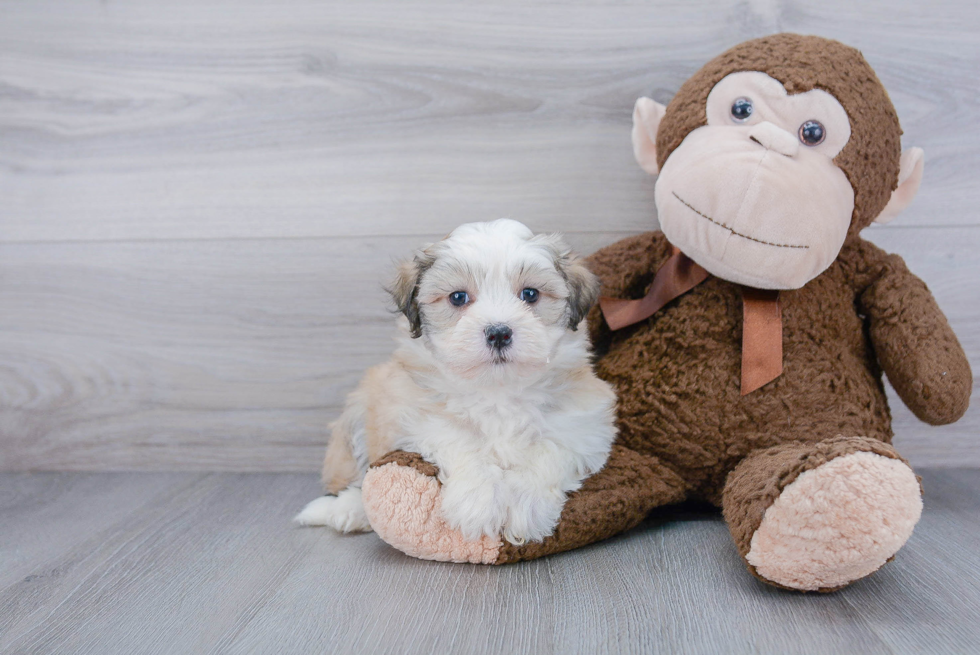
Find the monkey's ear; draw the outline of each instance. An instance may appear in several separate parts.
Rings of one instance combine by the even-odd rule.
[[[658,174],[659,168],[657,162],[656,139],[660,122],[666,110],[665,106],[647,97],[641,97],[636,102],[633,114],[632,140],[634,155],[642,169],[652,175]]]
[[[903,150],[900,161],[900,168],[897,187],[892,193],[888,203],[874,222],[882,224],[888,223],[912,202],[920,186],[924,170],[924,151],[920,148],[915,147]]]
[[[417,253],[413,260],[400,263],[393,281],[386,289],[395,304],[397,311],[403,313],[409,321],[411,338],[417,338],[421,336],[421,316],[417,298],[420,279],[422,275],[432,264],[432,259],[422,250]]]

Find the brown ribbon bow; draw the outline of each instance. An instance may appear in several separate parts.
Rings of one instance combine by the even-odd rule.
[[[741,396],[748,394],[778,377],[782,372],[782,325],[778,291],[757,289],[743,286],[741,290],[743,305],[743,326],[741,380]],[[649,318],[670,301],[686,293],[709,277],[708,272],[672,245],[671,255],[657,271],[648,293],[642,299],[632,300],[600,297],[600,308],[610,329],[617,330]]]

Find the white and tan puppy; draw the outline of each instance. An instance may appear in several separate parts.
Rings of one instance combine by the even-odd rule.
[[[499,535],[514,543],[542,540],[553,532],[568,493],[579,488],[583,480],[604,466],[615,435],[615,396],[611,386],[595,377],[591,367],[587,331],[579,328],[598,295],[598,281],[557,235],[535,235],[519,221],[505,220],[462,225],[444,239],[417,252],[413,260],[402,265],[390,292],[402,313],[397,350],[390,361],[369,370],[358,388],[347,398],[345,410],[333,427],[323,469],[323,482],[330,495],[313,500],[294,520],[305,525],[327,525],[344,532],[371,530],[361,504],[360,485],[370,463],[396,448],[418,453],[439,468],[443,518],[468,539]]]

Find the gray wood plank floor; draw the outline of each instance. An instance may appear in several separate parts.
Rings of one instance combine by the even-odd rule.
[[[99,473],[0,473],[0,653],[207,653],[211,652],[452,653],[974,653],[980,640],[980,470],[923,470],[927,506],[916,533],[894,561],[866,580],[831,595],[786,593],[760,584],[743,569],[719,515],[702,508],[667,509],[629,533],[592,547],[533,562],[498,568],[433,563],[410,559],[387,547],[374,534],[341,536],[326,530],[294,528],[288,518],[317,491],[317,480],[310,474]]]
[[[700,0],[528,2],[328,0],[33,0],[0,2],[0,470],[144,470],[315,471],[319,464],[327,427],[361,372],[390,353],[391,325],[381,288],[394,260],[465,221],[512,216],[541,231],[560,230],[584,253],[656,224],[652,180],[633,161],[629,139],[632,104],[642,94],[664,102],[708,59],[744,39],[784,30],[824,35],[860,47],[889,90],[905,128],[904,144],[924,147],[927,159],[923,190],[908,211],[887,226],[865,232],[873,241],[901,255],[934,290],[976,368],[980,370],[980,184],[980,4],[975,0],[822,0]],[[980,402],[959,423],[941,428],[924,427],[891,395],[898,448],[917,465],[980,466]]]

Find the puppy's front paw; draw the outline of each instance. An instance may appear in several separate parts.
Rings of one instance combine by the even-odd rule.
[[[509,507],[503,531],[504,538],[513,545],[522,545],[527,542],[538,542],[551,535],[558,523],[566,498],[566,494],[557,488],[546,488],[544,489],[525,489],[518,493],[513,494],[512,503]]]
[[[351,487],[342,491],[336,496],[322,496],[308,503],[301,512],[294,517],[294,522],[304,526],[328,526],[340,532],[364,532],[371,531],[371,527],[365,514],[359,488]]]
[[[483,537],[497,537],[501,532],[507,517],[506,496],[499,487],[499,482],[479,476],[462,473],[447,479],[442,488],[441,509],[443,517],[449,526],[457,530],[468,540],[474,540]]]

